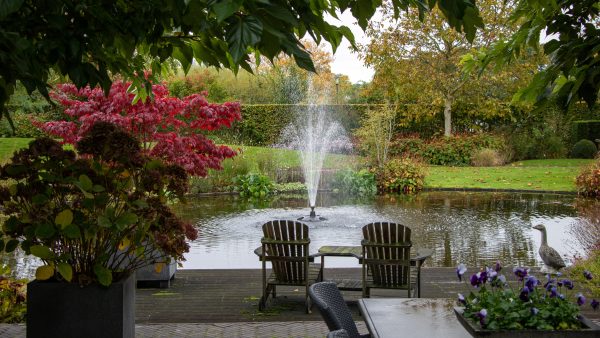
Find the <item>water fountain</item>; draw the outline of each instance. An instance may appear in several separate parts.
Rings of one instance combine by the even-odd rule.
[[[310,105],[297,109],[295,121],[284,129],[283,137],[284,143],[289,147],[300,151],[303,172],[308,193],[309,206],[311,210],[309,215],[298,218],[300,220],[313,222],[327,219],[316,214],[315,210],[317,197],[323,164],[327,153],[335,149],[347,147],[350,143],[341,124],[333,119],[332,114],[324,108],[323,104],[327,103],[328,95],[317,95],[310,81],[307,95]]]

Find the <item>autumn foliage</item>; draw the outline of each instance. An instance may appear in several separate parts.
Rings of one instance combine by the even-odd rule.
[[[222,160],[235,156],[236,152],[228,147],[217,145],[205,136],[204,131],[210,131],[225,127],[230,127],[233,122],[241,119],[239,102],[229,102],[221,104],[208,103],[204,93],[190,95],[182,99],[170,97],[168,89],[163,84],[153,85],[152,90],[154,97],[143,102],[132,103],[135,95],[128,91],[129,83],[117,81],[112,84],[109,94],[105,95],[102,89],[86,87],[78,90],[73,84],[59,84],[51,95],[64,109],[64,120],[45,122],[33,122],[42,130],[53,136],[62,138],[64,143],[75,144],[88,132],[95,122],[101,121],[112,123],[121,127],[135,136],[143,144],[145,152],[152,157],[161,159],[167,163],[181,165],[190,175],[206,176],[208,169],[221,169]]]

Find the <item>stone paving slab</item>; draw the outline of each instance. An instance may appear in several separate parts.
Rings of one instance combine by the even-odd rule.
[[[140,324],[136,325],[136,337],[143,338],[194,338],[198,337],[217,338],[247,337],[252,338],[282,337],[301,338],[324,337],[328,331],[327,327],[324,322],[312,322],[304,321],[302,322],[246,322],[224,323],[179,323],[157,324]],[[0,324],[0,337],[7,338],[23,338],[26,336],[25,331],[25,325],[19,324]],[[365,323],[357,322],[357,326],[360,333],[368,333]]]

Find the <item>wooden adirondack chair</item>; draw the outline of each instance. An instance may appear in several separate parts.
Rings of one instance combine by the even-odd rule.
[[[403,289],[408,290],[408,297],[411,297],[411,278],[410,274],[411,268],[410,260],[411,240],[411,229],[403,225],[389,222],[376,222],[365,225],[362,229],[363,230],[362,253],[362,275],[363,297],[370,297],[370,288]]]
[[[259,256],[262,262],[262,280],[263,294],[259,302],[259,310],[264,310],[270,292],[276,298],[276,285],[299,286],[305,286],[305,293],[306,311],[310,314],[310,301],[308,291],[309,286],[322,280],[323,273],[321,265],[312,263],[315,259],[309,255],[309,243],[310,243],[308,226],[301,222],[289,220],[276,220],[265,223],[262,227],[264,236],[261,241],[262,245]],[[266,262],[272,262],[272,274],[267,279]]]

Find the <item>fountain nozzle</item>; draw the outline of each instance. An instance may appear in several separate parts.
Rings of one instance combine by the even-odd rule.
[[[299,217],[298,220],[301,220],[311,222],[318,222],[327,220],[327,218],[316,215],[315,206],[310,206],[311,211],[310,212],[309,216],[307,216]]]

